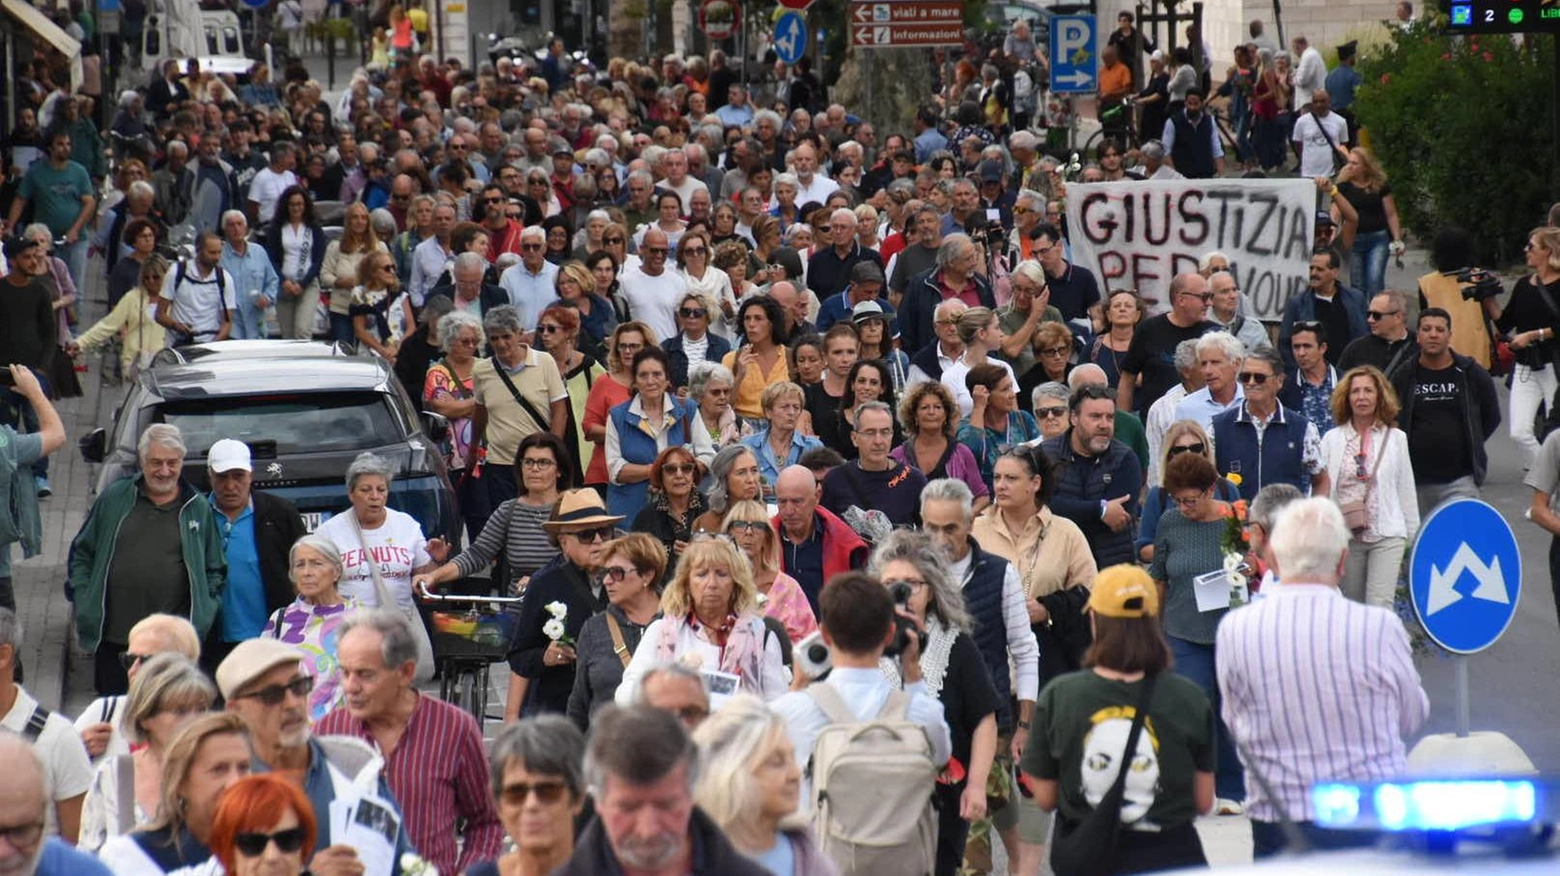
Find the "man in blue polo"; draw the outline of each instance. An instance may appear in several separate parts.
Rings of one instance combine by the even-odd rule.
[[[826,298],[820,307],[816,320],[817,332],[824,333],[836,322],[851,319],[857,305],[867,302],[876,302],[890,319],[890,334],[897,337],[897,325],[894,320],[895,310],[883,294],[886,282],[883,268],[874,261],[863,260],[858,262],[849,271],[849,286],[837,294]]]

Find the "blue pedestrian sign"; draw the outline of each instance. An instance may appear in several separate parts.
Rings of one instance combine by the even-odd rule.
[[[1098,65],[1096,19],[1095,15],[1057,15],[1051,22],[1049,36],[1050,88],[1054,93],[1082,93],[1095,91]]]
[[[1472,654],[1486,649],[1499,639],[1514,617],[1520,598],[1522,573],[1520,553],[1511,527],[1493,507],[1478,499],[1458,499],[1438,507],[1420,527],[1410,560],[1410,598],[1416,614],[1430,638],[1447,650],[1459,654]]]
[[[777,58],[788,65],[793,64],[803,56],[808,44],[808,35],[806,23],[802,13],[793,10],[784,13],[775,24],[773,43]]]

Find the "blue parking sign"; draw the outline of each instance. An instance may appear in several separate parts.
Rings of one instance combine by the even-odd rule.
[[[1053,18],[1050,28],[1049,52],[1051,90],[1056,93],[1082,93],[1095,91],[1098,65],[1096,19],[1095,15],[1058,15]]]
[[[1514,617],[1520,598],[1522,570],[1520,553],[1511,527],[1494,507],[1478,499],[1459,499],[1438,507],[1422,525],[1416,538],[1410,562],[1410,595],[1414,610],[1428,635],[1446,650],[1459,654],[1472,654],[1490,647],[1504,632]]]

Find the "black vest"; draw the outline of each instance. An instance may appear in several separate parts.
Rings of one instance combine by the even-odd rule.
[[[1002,596],[1008,561],[996,555],[984,551],[971,538],[968,579],[962,588],[966,606],[975,624],[972,636],[983,658],[998,696],[997,721],[1000,732],[1013,728],[1011,672],[1009,668],[1007,632],[1003,615]]]
[[[1211,146],[1211,128],[1213,124],[1211,117],[1204,111],[1200,123],[1193,125],[1182,110],[1171,117],[1175,137],[1171,155],[1176,171],[1188,178],[1210,178],[1216,174]]]

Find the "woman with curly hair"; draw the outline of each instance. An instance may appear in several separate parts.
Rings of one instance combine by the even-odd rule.
[[[966,484],[974,495],[973,513],[978,514],[991,502],[988,488],[981,475],[978,463],[970,449],[956,440],[958,424],[957,409],[951,392],[939,382],[923,381],[913,386],[899,403],[898,420],[906,439],[891,451],[890,456],[897,461],[907,464],[923,473],[928,481],[951,477]]]

